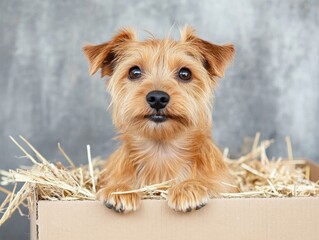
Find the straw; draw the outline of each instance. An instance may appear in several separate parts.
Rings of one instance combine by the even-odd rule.
[[[105,163],[99,159],[92,159],[91,157],[90,148],[88,148],[88,157],[89,164],[84,166],[76,167],[73,162],[65,153],[60,145],[59,149],[72,167],[65,167],[60,163],[54,164],[45,159],[45,157],[38,152],[32,144],[23,137],[19,136],[22,141],[29,147],[36,156],[36,159],[12,137],[10,138],[33,164],[32,168],[26,169],[7,170],[9,171],[0,170],[1,180],[1,185],[5,186],[10,184],[23,183],[23,185],[19,191],[15,194],[15,188],[11,191],[1,187],[0,192],[4,192],[7,196],[2,204],[0,204],[0,213],[3,213],[0,220],[0,226],[5,222],[20,205],[27,206],[27,200],[34,201],[35,195],[37,200],[49,200],[54,201],[59,200],[63,201],[80,200],[95,200],[96,198],[95,191],[96,193],[95,180],[99,178],[100,169]]]
[[[96,193],[95,179],[94,178],[93,168],[91,156],[91,150],[90,145],[87,145],[87,154],[89,166],[89,170],[91,178],[92,186],[93,193]]]
[[[73,162],[66,153],[62,147],[60,143],[58,143],[58,148],[59,150],[65,158],[70,165],[71,166],[73,167],[71,168],[76,168],[75,164]]]

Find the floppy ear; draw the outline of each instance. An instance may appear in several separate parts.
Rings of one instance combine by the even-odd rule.
[[[95,74],[101,68],[101,77],[108,76],[112,75],[116,62],[119,56],[123,50],[123,46],[126,42],[136,40],[136,33],[131,29],[126,28],[121,30],[113,37],[111,41],[102,44],[96,45],[92,45],[90,44],[83,47],[83,51],[87,58],[90,66],[90,75]]]
[[[203,62],[204,66],[207,70],[212,76],[223,77],[225,72],[226,68],[231,61],[234,55],[235,50],[233,44],[219,45],[213,44],[197,37],[193,28],[189,26],[185,26],[181,32],[181,41],[188,42],[194,45],[199,51],[203,58]]]

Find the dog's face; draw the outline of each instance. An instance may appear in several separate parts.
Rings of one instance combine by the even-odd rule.
[[[205,129],[211,126],[211,109],[213,90],[216,84],[215,77],[222,77],[226,67],[233,57],[234,49],[232,45],[217,46],[196,37],[193,30],[189,27],[185,27],[181,34],[181,40],[177,41],[170,39],[159,40],[154,38],[143,41],[138,41],[133,30],[123,29],[109,42],[97,46],[89,45],[83,48],[91,67],[91,75],[101,68],[101,76],[111,76],[106,83],[112,98],[114,123],[121,133],[132,133],[139,136],[155,139],[169,139],[183,132],[198,128]]]

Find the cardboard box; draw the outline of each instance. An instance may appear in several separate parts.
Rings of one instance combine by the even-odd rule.
[[[73,201],[69,202],[55,201],[39,201],[31,217],[31,240],[141,240],[147,239],[156,240],[189,240],[193,239],[204,240],[218,239],[233,240],[272,240],[281,239],[298,240],[302,239],[313,240],[319,240],[319,197],[303,198],[258,198],[212,199],[207,206],[200,210],[187,213],[177,213],[169,209],[165,201],[153,200],[144,200],[140,209],[132,214],[118,214],[104,207],[100,202],[88,201]],[[319,166],[310,162],[312,170],[311,179],[319,180]]]

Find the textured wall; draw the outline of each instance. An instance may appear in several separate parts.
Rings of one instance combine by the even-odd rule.
[[[90,143],[94,155],[107,156],[117,145],[112,139],[115,133],[109,115],[106,111],[107,101],[103,81],[97,77],[89,78],[86,61],[80,49],[87,42],[99,43],[108,39],[121,26],[133,26],[140,30],[147,29],[163,37],[174,24],[180,26],[187,22],[196,27],[200,36],[217,43],[233,42],[237,49],[236,59],[228,70],[217,92],[214,116],[215,124],[214,135],[217,142],[221,147],[229,146],[233,154],[239,151],[242,137],[253,136],[256,131],[261,131],[263,138],[274,138],[281,142],[270,150],[270,154],[286,155],[281,143],[285,135],[291,135],[293,142],[295,155],[318,160],[319,129],[317,123],[319,116],[319,30],[319,2],[314,0],[269,1],[239,0],[228,1],[194,0],[129,1],[121,0],[113,1],[109,0],[51,1],[36,0],[30,1],[0,0],[0,165],[0,169],[15,168],[20,165],[29,163],[26,159],[17,159],[21,154],[9,139],[9,135],[24,134],[49,160],[61,157],[56,150],[56,143],[60,141],[74,161],[81,163],[86,161],[85,145]],[[16,216],[0,229],[0,239],[28,239],[28,227],[26,218]],[[0,194],[0,201],[4,197]]]

